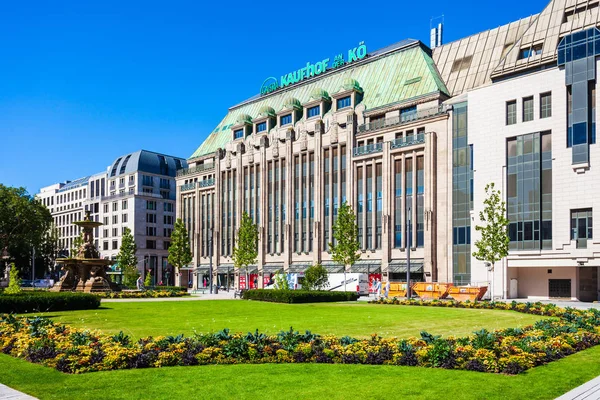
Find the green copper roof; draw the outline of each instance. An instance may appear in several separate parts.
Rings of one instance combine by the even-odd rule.
[[[281,111],[291,98],[297,99],[302,103],[310,102],[315,93],[321,91],[333,95],[347,87],[351,79],[364,91],[362,102],[368,110],[404,101],[427,94],[440,92],[448,95],[448,91],[440,76],[428,51],[417,41],[409,41],[408,46],[401,47],[397,51],[383,52],[387,48],[374,53],[364,60],[327,73],[317,77],[265,96],[256,97],[231,108],[226,116],[190,158],[198,157],[215,152],[232,140],[231,127],[247,115],[255,119],[267,107],[271,107],[277,112]]]

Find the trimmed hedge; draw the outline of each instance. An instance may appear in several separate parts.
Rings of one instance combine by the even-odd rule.
[[[75,310],[95,309],[99,307],[101,302],[99,297],[92,294],[71,292],[26,291],[17,295],[8,295],[4,294],[0,295],[0,313],[18,313]]]
[[[288,290],[252,289],[252,290],[243,291],[242,298],[246,300],[254,300],[270,302],[287,303],[307,303],[356,301],[359,297],[356,292],[322,291]]]

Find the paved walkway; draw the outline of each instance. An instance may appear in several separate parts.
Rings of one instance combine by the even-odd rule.
[[[7,400],[37,400],[37,398],[30,396],[26,394],[13,389],[5,385],[1,384],[0,385],[0,399]]]
[[[600,376],[599,376],[576,388],[557,398],[556,400],[600,400]]]

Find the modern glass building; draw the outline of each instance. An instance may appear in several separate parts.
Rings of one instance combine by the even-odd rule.
[[[221,122],[189,158],[187,167],[177,172],[177,213],[187,223],[195,259],[183,276],[201,287],[207,282],[212,254],[214,282],[244,288],[264,285],[275,271],[299,272],[318,262],[334,273],[344,269],[332,261],[328,243],[333,240],[332,229],[340,205],[346,200],[356,212],[362,258],[348,271],[378,274],[393,281],[406,280],[407,248],[411,248],[411,277],[416,280],[492,286],[495,297],[567,298],[597,299],[600,240],[596,246],[593,235],[593,217],[599,192],[594,163],[600,156],[595,142],[596,66],[600,43],[598,24],[598,2],[555,0],[538,14],[448,44],[434,43],[431,49],[416,40],[406,40],[370,53],[364,44],[341,54],[264,82],[258,95],[230,108]],[[492,271],[472,256],[478,236],[476,229],[485,196],[485,185],[492,182],[501,190],[509,218],[510,254]],[[247,212],[259,226],[259,258],[248,271],[235,271],[231,257],[242,212]]]

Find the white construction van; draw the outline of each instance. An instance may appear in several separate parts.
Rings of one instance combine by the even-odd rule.
[[[344,273],[330,273],[328,276],[329,285],[326,290],[333,291],[355,291],[361,295],[369,295],[369,289],[368,274],[360,273],[349,273],[345,274],[345,282],[344,279]]]

